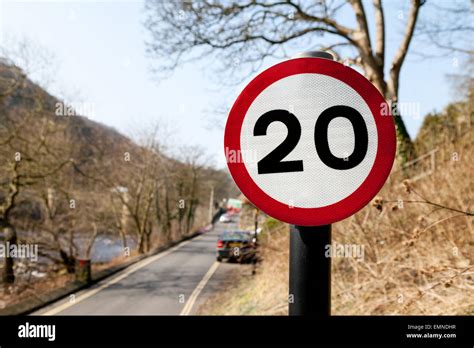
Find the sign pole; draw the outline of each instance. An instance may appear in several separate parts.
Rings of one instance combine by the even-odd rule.
[[[331,312],[331,257],[325,257],[326,246],[331,245],[331,225],[315,226],[299,226],[291,225],[290,236],[289,303],[289,315],[294,316],[309,316],[321,318],[326,318],[330,316]],[[309,51],[298,54],[295,58],[302,58],[306,57],[319,58],[334,60],[333,55],[327,52],[319,51]]]
[[[290,236],[290,258],[289,281],[289,315],[294,316],[309,316],[321,318],[326,318],[330,316],[331,308],[331,257],[325,257],[326,247],[331,244],[331,225],[315,226],[297,226],[291,225]]]

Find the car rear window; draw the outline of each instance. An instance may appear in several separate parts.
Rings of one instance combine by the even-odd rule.
[[[220,238],[226,240],[242,240],[249,239],[249,237],[248,233],[242,232],[234,231],[232,232],[226,232],[223,234],[222,234]]]

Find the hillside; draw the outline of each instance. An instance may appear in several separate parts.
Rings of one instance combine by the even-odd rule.
[[[96,156],[99,148],[107,152],[103,155],[137,150],[138,146],[127,137],[112,128],[89,119],[81,115],[67,116],[57,115],[58,105],[64,105],[62,101],[51,95],[33,82],[17,67],[0,63],[0,125],[8,126],[27,115],[27,111],[34,108],[42,110],[34,117],[45,117],[59,126],[65,133],[66,137],[74,149],[72,154],[80,163],[90,156]]]

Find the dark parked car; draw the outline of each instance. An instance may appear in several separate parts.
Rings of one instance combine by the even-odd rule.
[[[240,262],[250,261],[255,257],[256,249],[255,239],[252,233],[248,231],[234,230],[236,231],[226,231],[219,236],[217,243],[217,261],[222,261],[223,259],[234,260]]]

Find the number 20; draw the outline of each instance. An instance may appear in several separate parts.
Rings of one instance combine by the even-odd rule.
[[[336,105],[329,108],[322,112],[316,122],[314,136],[316,150],[322,162],[333,169],[344,170],[353,168],[362,162],[366,155],[368,147],[368,131],[364,120],[361,114],[352,107],[340,105]],[[303,160],[282,161],[297,145],[301,136],[301,126],[296,116],[286,110],[278,109],[267,112],[260,117],[255,124],[253,135],[258,136],[266,135],[268,126],[273,122],[278,121],[284,123],[288,130],[288,134],[284,141],[262,159],[258,163],[258,173],[263,174],[293,172],[303,171]],[[350,121],[354,131],[355,143],[353,153],[346,158],[340,158],[333,155],[330,150],[328,140],[328,127],[330,122],[336,117],[344,117]]]

